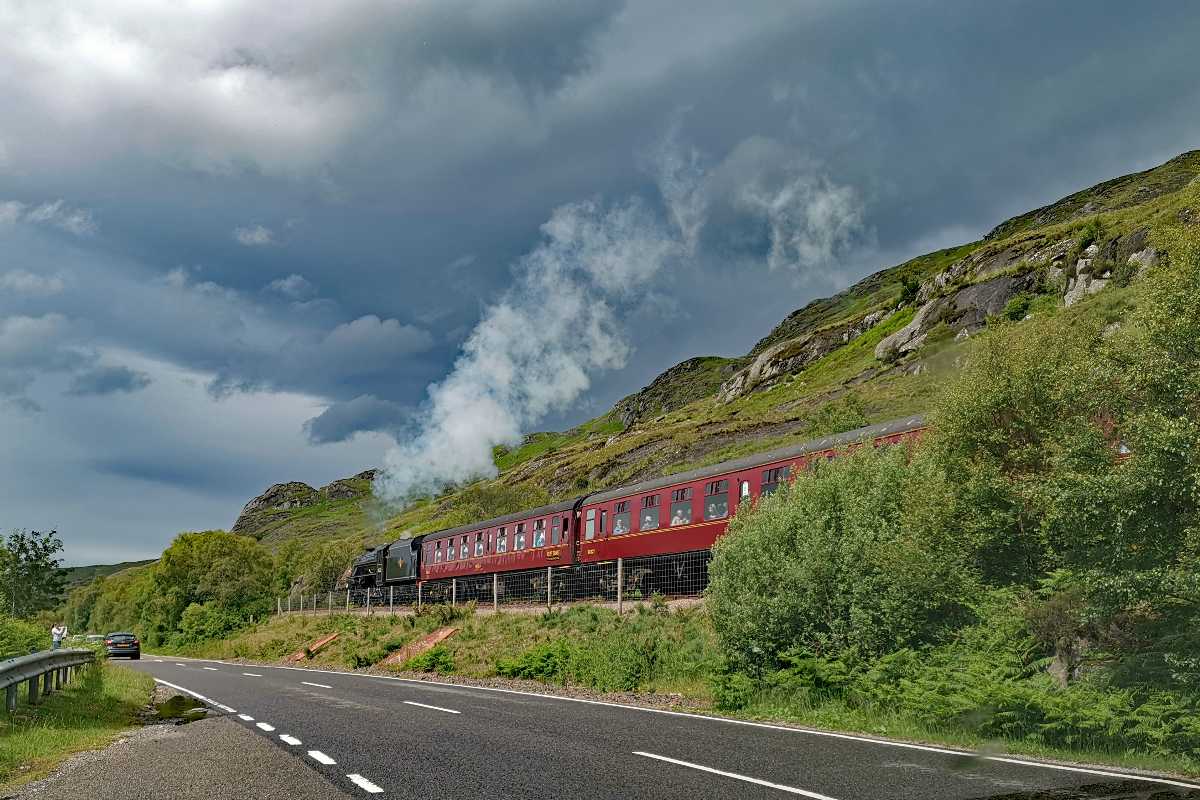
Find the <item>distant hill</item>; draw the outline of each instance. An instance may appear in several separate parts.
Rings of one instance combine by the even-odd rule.
[[[67,574],[67,584],[66,588],[68,591],[76,587],[87,583],[98,577],[105,577],[127,569],[144,566],[154,562],[155,558],[141,561],[131,561],[105,565],[91,565],[66,568]]]
[[[319,489],[296,483],[278,484],[248,503],[233,528],[275,546],[287,540],[353,536],[374,543],[515,510],[544,499],[561,498],[710,463],[927,409],[941,386],[993,325],[1018,323],[1027,316],[1063,314],[1119,322],[1138,301],[1140,274],[1162,256],[1154,239],[1155,224],[1170,219],[1200,226],[1200,150],[1182,154],[1157,168],[1107,181],[1000,224],[981,240],[920,256],[872,275],[836,295],[810,302],[786,317],[741,358],[700,357],[676,365],[605,414],[571,430],[531,434],[518,448],[497,450],[498,477],[416,505],[397,515],[379,507],[370,496],[370,471]]]

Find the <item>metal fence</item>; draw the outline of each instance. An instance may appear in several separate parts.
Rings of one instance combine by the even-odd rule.
[[[553,607],[573,603],[614,603],[620,613],[626,605],[658,599],[667,600],[701,596],[707,587],[711,550],[614,560],[604,562],[426,581],[408,585],[355,590],[345,589],[311,593],[295,592],[277,600],[277,613],[346,613],[385,614],[410,613],[427,605],[476,603],[479,608]]]
[[[79,667],[94,662],[96,654],[91,649],[80,649],[49,650],[0,661],[0,689],[5,689],[7,710],[10,714],[16,709],[18,690],[21,683],[27,683],[29,705],[37,705],[41,696],[47,695],[65,686]]]

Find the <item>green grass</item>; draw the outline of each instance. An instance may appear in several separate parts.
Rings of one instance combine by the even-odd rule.
[[[136,724],[136,715],[148,702],[153,686],[153,679],[146,675],[107,663],[101,663],[80,673],[65,690],[51,695],[36,707],[26,705],[24,689],[16,713],[0,718],[0,788],[10,789],[48,774],[54,767],[73,753],[102,747]]]

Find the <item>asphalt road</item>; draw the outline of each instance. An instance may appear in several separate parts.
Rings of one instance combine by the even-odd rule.
[[[789,795],[822,800],[983,800],[1062,800],[1078,798],[1200,798],[1200,787],[1111,771],[1054,766],[995,756],[976,756],[941,748],[883,742],[864,738],[502,690],[463,687],[357,674],[147,656],[130,666],[196,696],[316,769],[345,792],[403,798],[637,798],[702,800],[721,798],[776,798]]]

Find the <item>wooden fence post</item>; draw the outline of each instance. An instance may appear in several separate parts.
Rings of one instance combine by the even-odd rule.
[[[623,614],[623,558],[617,558],[617,607],[618,615]]]
[[[493,573],[493,609],[494,613],[498,613],[498,573]]]
[[[552,567],[548,566],[546,570],[547,583],[546,600],[547,607],[550,608],[552,604]]]
[[[452,577],[452,607],[456,606],[457,596],[457,579]]]

